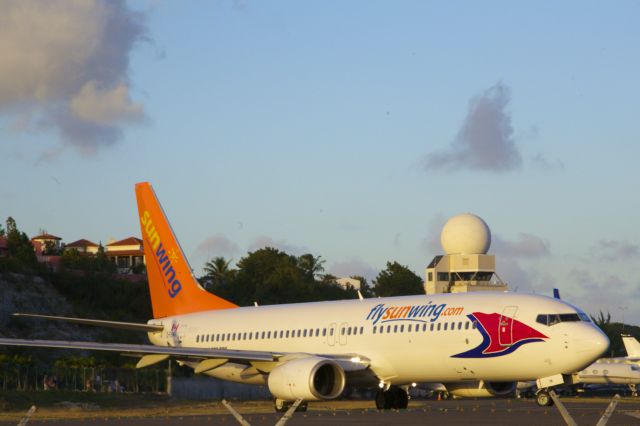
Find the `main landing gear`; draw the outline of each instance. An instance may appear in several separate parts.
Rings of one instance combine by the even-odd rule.
[[[543,407],[547,406],[551,406],[555,403],[554,402],[552,398],[547,389],[541,389],[536,392],[536,402],[539,406]]]
[[[277,398],[274,401],[274,408],[276,412],[287,412],[289,408],[293,405],[294,401],[287,401]],[[298,412],[306,412],[308,407],[308,402],[301,402],[298,406],[295,411]]]
[[[406,409],[408,405],[408,396],[407,392],[403,389],[399,387],[395,386],[391,386],[387,391],[381,389],[377,391],[375,400],[376,404],[376,408],[380,410],[385,409]]]

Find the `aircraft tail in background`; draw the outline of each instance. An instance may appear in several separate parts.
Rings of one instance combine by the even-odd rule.
[[[622,335],[622,338],[628,357],[636,358],[640,357],[640,343],[635,337],[628,335]]]
[[[154,318],[159,318],[208,310],[236,308],[235,304],[212,294],[203,289],[192,274],[190,266],[177,240],[151,185],[146,181],[135,185],[139,217],[146,261],[146,267]]]

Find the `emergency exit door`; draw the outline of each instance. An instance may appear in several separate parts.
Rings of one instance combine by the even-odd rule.
[[[517,306],[506,306],[503,310],[499,320],[498,331],[499,344],[502,346],[509,346],[513,344],[513,322],[516,315],[517,310]]]

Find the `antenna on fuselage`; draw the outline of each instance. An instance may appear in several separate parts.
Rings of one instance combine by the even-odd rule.
[[[553,296],[555,299],[559,299],[559,300],[561,299],[559,290],[558,288],[554,288],[553,291]]]

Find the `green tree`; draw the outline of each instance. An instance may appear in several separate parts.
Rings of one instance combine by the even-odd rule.
[[[0,237],[6,236],[5,235],[5,231],[3,227],[2,228],[2,224],[0,224]]]
[[[362,276],[357,275],[353,275],[349,277],[357,280],[360,282],[360,291],[363,296],[363,297],[367,298],[374,297],[374,291],[369,284],[366,278]]]
[[[32,244],[28,236],[24,232],[20,232],[15,221],[12,217],[9,217],[6,222],[7,230],[7,237],[8,255],[17,261],[17,263],[21,269],[30,270],[37,269],[38,263],[36,255]]]
[[[298,257],[298,265],[307,276],[309,278],[313,279],[320,275],[324,270],[323,264],[326,262],[319,256],[316,257],[309,253],[308,254],[304,254]]]
[[[386,269],[380,272],[374,281],[374,291],[376,295],[381,297],[405,295],[409,295],[424,294],[424,289],[422,279],[406,267],[395,261],[387,263]]]
[[[230,266],[231,260],[226,260],[223,256],[218,256],[205,264],[204,269],[205,275],[214,286],[218,287],[227,285],[233,278],[235,274],[235,270],[231,269]]]
[[[600,310],[598,317],[591,316],[592,321],[606,334],[610,341],[609,356],[613,357],[618,356],[625,356],[626,352],[620,335],[622,330],[622,323],[611,322],[611,316],[609,312],[606,315]]]

